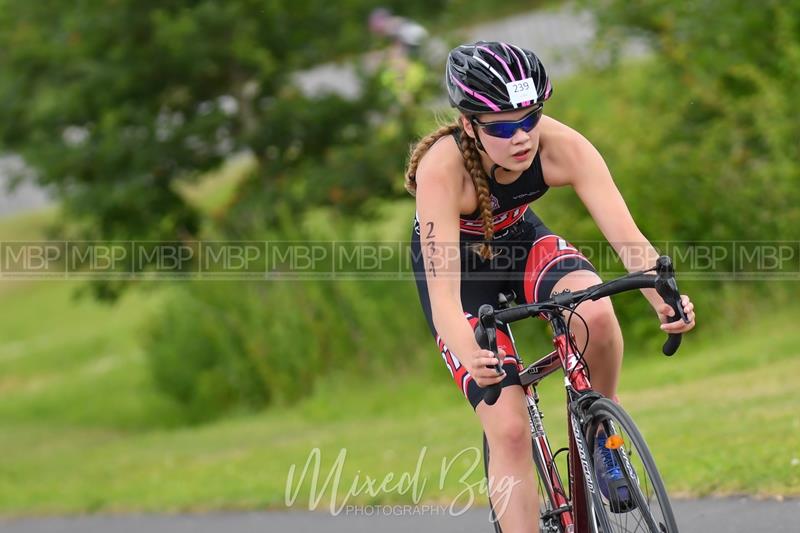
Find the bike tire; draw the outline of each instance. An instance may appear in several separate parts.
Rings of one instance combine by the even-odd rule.
[[[620,512],[620,502],[612,502],[600,494],[599,485],[597,488],[595,514],[604,513],[604,517],[598,517],[603,533],[631,533],[635,532],[652,533],[677,533],[678,529],[665,487],[646,442],[632,419],[622,407],[607,398],[601,398],[594,402],[588,410],[589,420],[584,433],[585,440],[590,451],[595,450],[595,437],[599,428],[603,427],[608,435],[618,435],[622,440],[622,447],[612,450],[630,490],[628,500],[635,502],[634,509]],[[591,453],[591,465],[594,470],[594,454]]]

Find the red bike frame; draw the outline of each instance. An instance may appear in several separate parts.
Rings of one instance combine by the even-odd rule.
[[[555,332],[553,340],[555,350],[532,364],[520,373],[521,383],[525,391],[531,422],[535,461],[541,482],[546,493],[542,496],[549,499],[552,509],[551,514],[557,515],[563,530],[568,533],[581,533],[589,530],[589,525],[582,471],[583,465],[579,458],[579,454],[573,435],[573,417],[568,408],[569,454],[569,472],[570,498],[567,498],[541,419],[541,414],[538,409],[534,388],[540,381],[560,368],[564,371],[568,403],[580,394],[592,391],[583,359],[576,354],[574,336],[566,334],[566,326],[561,315],[550,319]],[[519,366],[523,362],[517,357]]]
[[[532,433],[534,459],[547,500],[548,510],[541,514],[546,526],[558,523],[562,531],[569,533],[583,533],[590,530],[595,518],[590,510],[601,503],[594,485],[594,475],[591,471],[590,451],[584,433],[593,402],[602,397],[591,389],[587,368],[561,311],[572,312],[583,301],[596,300],[633,289],[652,288],[672,307],[674,314],[670,321],[683,320],[686,324],[691,323],[683,310],[671,260],[668,256],[660,256],[652,269],[631,274],[575,292],[566,291],[546,301],[512,307],[507,306],[515,296],[502,293],[497,297],[501,307],[497,311],[489,304],[480,307],[476,338],[482,347],[497,353],[496,332],[497,321],[503,322],[510,327],[510,323],[537,315],[545,317],[552,327],[554,351],[524,369],[522,360],[516,355],[522,385],[525,391]],[[541,419],[535,387],[546,376],[556,371],[560,366],[563,372],[567,399],[569,449],[569,498],[565,493]],[[681,334],[670,334],[662,349],[665,355],[673,355],[681,344]],[[502,389],[498,383],[488,387],[483,399],[489,406],[495,403]],[[654,277],[648,273],[653,271],[657,272]]]

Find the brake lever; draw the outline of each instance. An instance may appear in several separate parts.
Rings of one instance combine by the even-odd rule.
[[[655,288],[657,292],[665,302],[672,308],[674,312],[673,316],[667,318],[667,322],[670,323],[682,320],[687,324],[690,322],[683,309],[681,302],[681,298],[674,275],[674,270],[671,259],[667,256],[660,256],[656,263],[657,278],[655,284]],[[670,356],[674,354],[680,346],[682,339],[682,334],[676,334],[670,333],[667,340],[662,347],[662,351],[665,355]]]
[[[494,313],[494,309],[491,305],[485,304],[479,308],[479,326],[475,332],[476,340],[482,348],[490,350],[497,357],[498,364],[494,367],[498,375],[502,375],[502,364],[498,355],[496,329],[496,323]],[[496,383],[484,389],[483,401],[488,405],[494,405],[499,397],[502,389],[500,383]]]

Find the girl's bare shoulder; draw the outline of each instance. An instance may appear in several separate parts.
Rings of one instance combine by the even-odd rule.
[[[419,162],[416,178],[419,185],[428,180],[434,180],[438,181],[445,180],[459,185],[462,180],[462,175],[465,171],[461,152],[452,135],[445,135],[437,140]]]
[[[540,150],[543,174],[547,184],[554,187],[562,186],[571,184],[576,166],[582,157],[585,150],[585,146],[588,142],[579,132],[555,119],[544,116],[541,122]]]

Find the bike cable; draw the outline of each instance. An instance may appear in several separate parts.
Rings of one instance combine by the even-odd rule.
[[[556,304],[552,306],[557,309],[561,309],[566,311],[570,314],[567,319],[567,338],[568,344],[575,352],[579,362],[583,363],[587,375],[587,379],[591,382],[591,377],[588,363],[584,358],[584,353],[588,346],[589,340],[589,329],[586,320],[578,313],[576,311],[577,304],[572,307]],[[577,316],[583,324],[586,332],[586,338],[583,349],[579,349],[573,340],[570,328],[571,321],[573,316]],[[582,298],[578,303],[585,301]]]
[[[576,351],[578,356],[578,360],[582,362],[586,368],[587,378],[591,381],[589,366],[583,355],[589,344],[590,334],[587,322],[576,310],[579,305],[592,297],[599,289],[586,294],[579,300],[569,307],[565,306],[558,306],[569,311],[569,316],[567,320],[567,330],[570,331],[570,324],[573,316],[577,316],[583,322],[586,333],[586,339],[582,350],[578,350],[577,346],[572,341],[572,336],[570,335],[569,340],[570,344]],[[638,276],[645,273],[657,271],[655,266],[646,270],[630,273],[619,279],[625,279]]]

